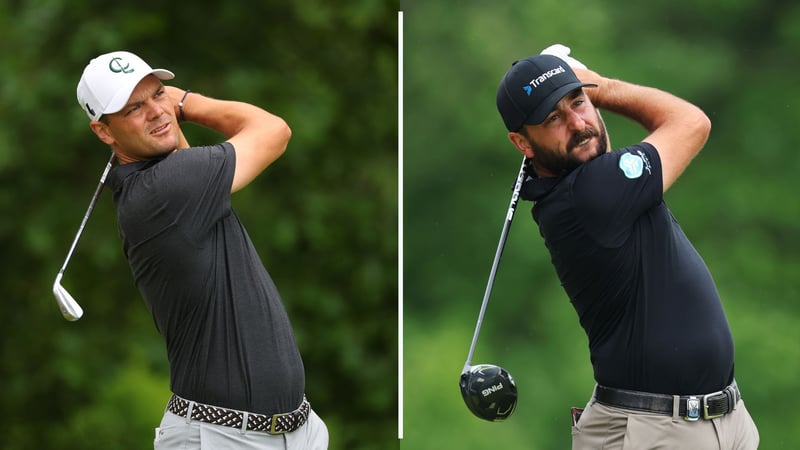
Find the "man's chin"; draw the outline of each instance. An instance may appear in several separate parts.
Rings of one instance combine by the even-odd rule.
[[[587,162],[597,157],[601,154],[600,151],[600,146],[597,141],[597,138],[593,138],[591,142],[583,146],[573,148],[571,152],[574,159],[582,163]]]
[[[169,153],[173,151],[177,148],[179,144],[179,140],[175,137],[171,137],[160,140],[154,144],[154,148],[157,149],[157,153],[162,154]]]

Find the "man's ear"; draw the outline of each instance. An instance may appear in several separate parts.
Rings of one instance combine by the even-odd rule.
[[[521,134],[517,132],[509,132],[508,136],[510,140],[519,151],[526,157],[530,159],[534,157],[533,149],[530,144],[528,140]]]
[[[108,145],[112,145],[115,141],[114,137],[109,128],[108,125],[100,121],[92,121],[89,126],[101,141]]]

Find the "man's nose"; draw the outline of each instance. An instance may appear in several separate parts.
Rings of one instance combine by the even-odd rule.
[[[144,103],[143,107],[145,108],[147,119],[154,119],[160,117],[164,113],[160,105],[151,99]]]
[[[572,110],[567,110],[567,124],[570,129],[577,130],[581,130],[585,129],[585,122],[580,114]]]

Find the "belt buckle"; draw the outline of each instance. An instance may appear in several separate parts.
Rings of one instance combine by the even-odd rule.
[[[690,396],[687,400],[687,404],[686,415],[685,420],[690,421],[697,421],[700,416],[700,400],[695,396]],[[707,411],[707,405],[706,407],[706,413]],[[705,396],[704,401],[705,403]]]
[[[702,397],[703,403],[703,418],[706,420],[710,420],[716,418],[721,417],[726,413],[722,413],[713,415],[708,415],[708,398],[720,395],[725,395],[724,391],[718,391],[713,393],[707,394]]]
[[[292,415],[292,412],[288,413],[280,413],[274,414],[271,418],[271,422],[267,432],[272,435],[277,435],[284,434],[289,430],[282,430],[280,431],[276,430],[276,425],[278,425],[277,421],[280,417]]]

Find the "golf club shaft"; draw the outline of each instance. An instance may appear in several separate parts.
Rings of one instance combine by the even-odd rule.
[[[108,162],[100,178],[99,183],[92,198],[74,239],[68,252],[65,260],[61,268],[58,273],[57,277],[63,274],[75,249],[82,234],[89,217],[91,214],[96,204],[104,185],[107,176],[110,171],[115,156],[114,152],[112,152]]]
[[[468,371],[471,365],[478,338],[486,310],[499,264],[516,208],[525,175],[525,157],[523,159],[516,181],[500,238],[491,269],[472,341],[466,362],[462,373]]]

